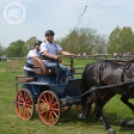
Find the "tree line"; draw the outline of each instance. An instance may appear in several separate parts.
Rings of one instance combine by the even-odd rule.
[[[131,27],[125,27],[121,28],[117,26],[110,34],[108,38],[104,35],[98,34],[96,30],[87,27],[83,28],[78,28],[75,30],[69,30],[68,34],[65,37],[56,39],[55,42],[56,43],[60,45],[63,49],[75,54],[81,54],[86,53],[87,55],[91,55],[95,53],[101,54],[105,54],[107,53],[112,54],[115,52],[122,54],[126,52],[130,52],[133,54],[134,54],[134,50],[133,46],[134,42],[134,32],[133,32]],[[6,48],[3,47],[1,43],[0,46],[0,55],[4,55],[3,54],[9,57],[19,57],[26,56],[29,50],[34,48],[33,47],[34,42],[36,42],[37,38],[38,37],[34,36],[32,37],[31,37],[25,41],[20,39],[10,43],[8,47]]]

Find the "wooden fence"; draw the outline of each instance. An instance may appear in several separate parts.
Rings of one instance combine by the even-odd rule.
[[[19,60],[10,60],[5,62],[6,66],[6,72],[19,72],[20,68],[21,70],[23,66],[21,61]]]

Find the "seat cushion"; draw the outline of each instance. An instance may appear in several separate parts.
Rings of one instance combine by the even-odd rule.
[[[35,71],[35,74],[40,75],[52,75],[53,73],[53,71],[47,68],[43,61],[37,56],[36,55],[33,59],[34,61],[34,65],[35,69],[34,67]]]

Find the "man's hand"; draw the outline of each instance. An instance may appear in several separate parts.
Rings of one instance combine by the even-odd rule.
[[[68,54],[67,56],[72,57],[72,58],[76,56],[75,54],[70,54],[72,53]]]
[[[60,56],[54,56],[54,59],[60,61]]]
[[[72,57],[72,58],[76,56],[75,54],[72,54],[66,51],[62,50],[61,53],[62,54],[66,56]]]

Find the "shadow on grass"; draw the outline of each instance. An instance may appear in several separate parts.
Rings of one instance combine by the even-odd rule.
[[[98,129],[98,131],[103,131],[103,123],[101,121],[97,121],[95,117],[96,116],[89,116],[88,119],[84,120],[80,120],[78,117],[78,112],[75,108],[74,105],[73,107],[69,112],[61,113],[61,116],[59,121],[57,125],[56,126],[57,129],[63,127],[65,130],[65,127],[70,128],[81,128],[81,131],[85,129],[89,129],[88,130],[92,129],[92,132],[94,132],[94,129]],[[116,132],[120,134],[120,133],[125,134],[133,134],[134,130],[134,127],[121,127],[119,123],[123,118],[123,117],[119,115],[118,116],[116,112],[104,112],[104,114],[106,117],[108,121],[112,127]],[[43,124],[39,117],[37,110],[37,106],[36,108],[35,114],[34,117],[30,120],[33,122],[38,122],[42,127],[43,125]],[[130,120],[132,120],[131,118]]]
[[[61,116],[59,123],[63,124],[61,125],[74,124],[80,124],[84,126],[102,126],[103,128],[103,124],[102,122],[97,120],[95,116],[89,116],[88,119],[84,120],[79,119],[78,116],[78,112],[76,110],[72,109],[70,111],[66,113],[62,113]],[[115,113],[108,113],[104,112],[104,114],[107,120],[113,129],[114,127],[118,128],[118,131],[121,132],[132,132],[132,134],[134,130],[134,126],[132,127],[125,127],[120,125],[120,121],[124,118],[120,116],[119,116]],[[131,118],[130,120],[132,120]]]

